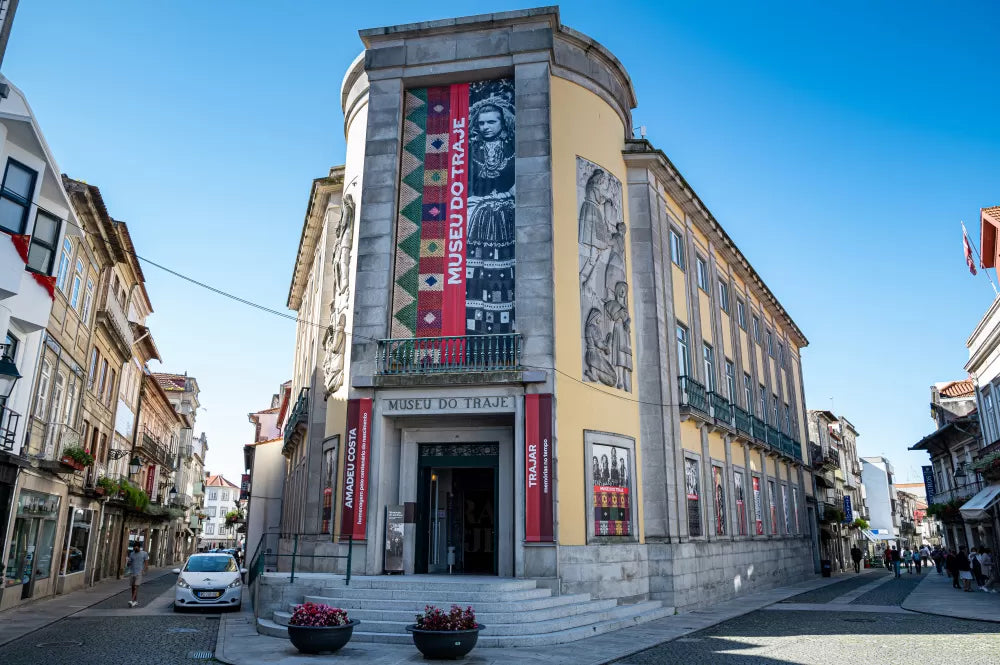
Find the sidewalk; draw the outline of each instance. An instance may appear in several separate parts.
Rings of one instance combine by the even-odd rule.
[[[901,604],[904,609],[922,613],[966,619],[995,622],[1000,623],[1000,593],[987,593],[976,591],[969,593],[953,588],[951,578],[946,575],[938,575],[932,570],[919,585]]]
[[[66,594],[46,598],[0,612],[0,647],[25,635],[104,601],[128,589],[128,578],[103,580],[94,586]],[[152,581],[170,573],[174,566],[159,568],[150,568],[144,577],[144,583]]]
[[[457,662],[487,665],[516,663],[526,665],[602,665],[754,611],[797,595],[858,576],[852,572],[825,578],[819,577],[791,585],[744,595],[710,607],[659,619],[640,625],[565,644],[533,648],[477,648],[464,660]],[[245,601],[243,612],[222,616],[215,654],[217,660],[233,665],[298,665],[321,662],[349,662],[361,665],[398,665],[424,662],[420,653],[412,645],[386,645],[371,643],[350,643],[335,654],[311,655],[300,654],[287,639],[259,635],[256,631],[254,617]],[[864,571],[862,577],[873,576],[882,571]]]

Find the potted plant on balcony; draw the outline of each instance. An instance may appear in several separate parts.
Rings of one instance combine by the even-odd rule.
[[[478,634],[485,626],[477,622],[472,606],[463,610],[455,604],[448,613],[434,606],[429,605],[424,608],[424,614],[416,616],[416,623],[405,627],[412,635],[414,644],[426,659],[455,659],[463,657],[473,649],[478,640]]]
[[[65,465],[79,471],[94,463],[94,457],[82,448],[78,446],[68,446],[63,449],[60,461]]]
[[[993,481],[1000,480],[1000,451],[996,451],[986,455],[970,466],[971,470],[980,473],[988,481]]]
[[[311,654],[336,651],[346,645],[352,636],[354,627],[361,621],[349,619],[346,611],[323,604],[307,602],[295,607],[288,625],[288,634],[291,642],[301,652]]]
[[[103,495],[116,496],[120,491],[120,483],[113,479],[106,477],[102,477],[97,480],[94,489],[95,493],[99,495]]]

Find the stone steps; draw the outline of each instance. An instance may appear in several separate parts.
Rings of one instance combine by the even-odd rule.
[[[485,610],[481,604],[475,607],[477,619],[486,625],[537,621],[613,608],[617,605],[615,599],[601,600],[590,600],[587,594],[576,594],[570,598],[576,598],[575,602],[566,602],[538,608],[524,608],[519,602],[516,609],[509,604],[500,603],[492,604],[496,609]],[[362,608],[340,608],[347,610],[350,617],[364,621],[384,621],[413,623],[415,615],[423,612],[424,604],[417,604],[399,609],[386,608],[381,602],[377,607],[366,606]],[[274,620],[278,623],[286,623],[294,609],[295,605],[290,605],[288,612],[278,611],[274,612]],[[428,603],[446,609],[450,606],[432,601]],[[305,599],[310,602],[325,602],[313,600]]]
[[[425,604],[429,598],[447,598],[447,606],[454,604],[463,605],[485,602],[497,602],[518,601],[551,596],[551,590],[534,587],[508,591],[485,591],[447,590],[440,588],[435,584],[419,589],[369,588],[342,587],[324,588],[321,593],[329,600],[337,601],[344,598],[353,599],[361,599],[372,602],[387,600],[414,600]]]
[[[380,609],[386,611],[404,611],[410,613],[421,612],[426,604],[430,604],[447,609],[455,601],[445,599],[397,600],[380,600],[375,608],[368,598],[337,598],[326,596],[305,596],[303,602],[321,603],[347,610],[353,615],[352,610],[367,609]],[[590,600],[589,594],[567,594],[556,596],[543,596],[518,601],[517,607],[521,610],[527,611],[562,605],[576,604]],[[503,612],[510,609],[509,602],[497,601],[495,602],[476,602],[475,607],[477,614]]]

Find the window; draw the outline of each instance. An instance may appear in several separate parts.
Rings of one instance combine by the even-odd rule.
[[[59,219],[41,211],[36,214],[36,221],[30,244],[27,267],[34,271],[48,275],[52,270],[55,258],[56,248],[60,227]]]
[[[759,415],[760,419],[766,421],[768,415],[767,402],[767,394],[765,386],[759,383],[759,394],[760,402],[759,404],[760,408]]]
[[[66,373],[59,371],[56,376],[51,403],[51,417],[44,414],[41,416],[47,421],[57,422],[62,404],[63,396],[65,391],[66,379]]]
[[[781,487],[783,517],[784,519],[784,534],[791,534],[791,527],[790,510],[788,492],[788,488],[786,484],[782,484]]]
[[[204,535],[215,535],[215,525],[207,521],[204,525]]]
[[[753,405],[754,401],[753,397],[752,382],[750,375],[745,373],[744,376],[744,393],[746,409],[750,415],[753,415],[754,410]]]
[[[703,535],[700,508],[700,472],[698,459],[685,458],[685,478],[689,536],[698,537]]]
[[[678,266],[682,271],[685,270],[684,250],[684,246],[682,238],[680,234],[672,228],[670,230],[671,257],[674,264]]]
[[[784,404],[784,419],[785,431],[789,436],[793,436],[791,417],[791,412],[790,408],[788,404]]]
[[[767,352],[769,356],[774,357],[773,339],[771,331],[767,330],[765,333],[766,341],[766,346]]]
[[[704,343],[703,350],[703,356],[705,376],[705,384],[708,391],[715,391],[715,385],[714,353],[712,347]]]
[[[102,359],[97,394],[99,398],[103,398],[106,388],[106,380],[109,367],[107,359]]]
[[[110,375],[110,380],[108,381],[107,392],[104,401],[108,406],[112,406],[115,393],[115,388],[117,375],[115,370],[111,368]]]
[[[77,259],[70,299],[70,305],[75,309],[79,310],[80,298],[80,294],[84,273],[84,265],[82,260]]]
[[[94,283],[92,279],[88,277],[86,286],[86,290],[83,303],[82,318],[84,324],[89,324],[91,311],[93,302],[94,290]]]
[[[768,488],[768,495],[770,510],[769,512],[771,521],[771,534],[778,535],[777,509],[775,483],[773,480],[768,480],[767,484]]]
[[[227,491],[222,491],[220,494],[220,500],[223,502],[227,502],[229,499],[229,492]]]
[[[794,486],[792,489],[792,503],[793,517],[795,533],[797,534],[801,533],[799,519],[798,496],[798,489]]]
[[[730,309],[728,284],[720,281],[719,284],[719,289],[720,307],[724,312],[728,313]]]
[[[46,412],[47,400],[50,385],[51,375],[51,368],[48,359],[43,358],[41,365],[34,413],[35,417],[44,420]]]
[[[741,299],[737,298],[736,300],[737,316],[737,320],[738,324],[741,329],[746,330],[747,326],[746,319],[746,305]]]
[[[211,518],[215,518],[217,515],[217,506],[209,506],[204,508],[204,512]],[[209,499],[212,500],[211,493]]]
[[[208,500],[211,501],[216,501],[217,499],[217,490],[210,490],[208,494]]]
[[[9,158],[6,166],[2,186],[0,190],[0,228],[15,234],[24,234],[27,229],[28,216],[34,193],[37,172]]]
[[[727,359],[725,362],[725,369],[727,389],[727,395],[730,402],[734,404],[736,403],[736,399],[735,394],[736,390],[735,371],[733,363]]]
[[[754,513],[755,531],[756,535],[764,535],[763,517],[762,498],[761,493],[762,489],[761,484],[761,479],[757,476],[752,476],[753,503]]]
[[[66,546],[64,556],[64,562],[66,574],[84,571],[87,555],[88,545],[90,538],[91,524],[93,517],[93,511],[70,507],[70,526],[67,530]]]
[[[696,269],[698,286],[707,293],[709,292],[709,285],[707,263],[702,257],[696,255]]]
[[[779,367],[784,368],[785,364],[784,347],[780,342],[777,346],[777,361]]]
[[[59,289],[65,293],[69,267],[72,254],[72,245],[69,238],[65,238],[63,244],[58,267],[56,285]]]
[[[777,395],[772,394],[773,416],[773,426],[780,429],[781,422],[780,417],[779,403]]]
[[[712,464],[712,472],[714,491],[715,535],[726,535],[726,509],[723,467]]]
[[[690,372],[690,362],[688,346],[688,336],[687,329],[679,323],[676,328],[678,363],[678,371],[681,376],[688,376]]]
[[[93,387],[95,382],[97,367],[98,365],[99,353],[96,347],[92,350],[88,373],[88,389]]]
[[[17,351],[19,344],[19,340],[9,332],[7,332],[4,343],[7,349],[0,349],[0,357],[5,357],[16,362],[17,358]],[[0,393],[0,407],[4,406],[8,398]]]
[[[734,493],[736,504],[736,527],[738,535],[743,536],[747,536],[747,515],[745,491],[744,480],[744,475],[742,471],[734,470]]]
[[[759,344],[761,343],[760,322],[759,317],[753,314],[752,319],[752,332],[754,340]]]

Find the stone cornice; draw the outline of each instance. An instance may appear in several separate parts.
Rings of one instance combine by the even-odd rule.
[[[736,273],[748,284],[752,285],[762,303],[767,302],[775,315],[785,323],[792,339],[799,348],[809,345],[807,338],[733,241],[670,160],[661,150],[654,148],[647,139],[626,139],[623,154],[627,166],[638,166],[649,169],[657,175],[670,195],[702,232],[714,240],[721,253],[727,257]]]
[[[328,177],[317,178],[313,181],[297,252],[287,303],[288,308],[297,311],[301,305],[302,296],[312,264],[317,242],[321,234],[330,195],[343,187],[344,166],[331,167]]]

